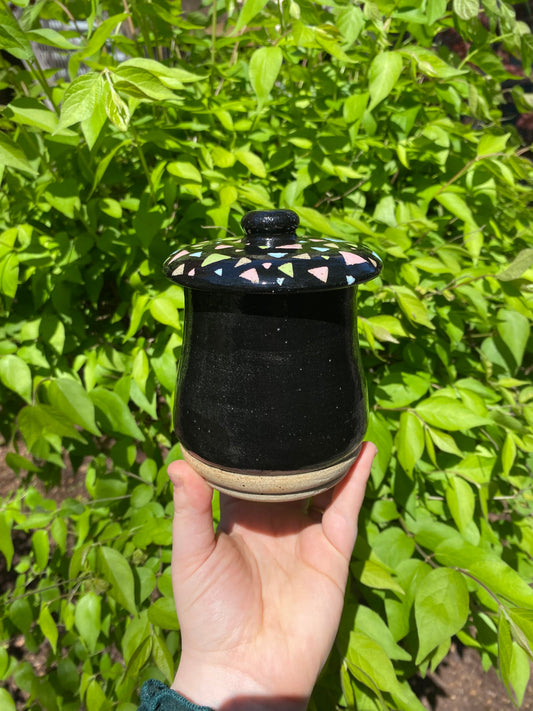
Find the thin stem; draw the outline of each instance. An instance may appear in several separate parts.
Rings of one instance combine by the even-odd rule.
[[[138,152],[140,160],[149,188],[152,199],[153,204],[155,205],[157,201],[148,167],[141,145],[140,145],[136,131],[130,125],[130,130],[132,134],[134,144]]]
[[[71,579],[65,580],[59,580],[56,584],[40,588],[33,589],[22,594],[16,597],[9,600],[10,603],[44,592],[55,589],[61,586],[67,585],[75,582],[77,583],[85,579],[92,577],[92,574],[89,574]]]
[[[498,605],[498,609],[505,609],[498,597],[484,584],[477,578],[465,569],[457,567],[453,567],[456,571],[461,573],[470,578],[486,591],[489,595],[489,596],[493,598]]]
[[[212,12],[211,35],[211,61],[213,70],[215,66],[216,50],[216,39],[217,17],[217,4],[218,0],[214,0],[212,4]]]

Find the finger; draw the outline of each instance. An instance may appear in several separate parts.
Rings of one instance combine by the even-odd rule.
[[[333,495],[334,487],[328,490],[314,496],[310,500],[308,505],[308,509],[311,510],[321,511],[323,513],[326,509],[331,503]]]
[[[332,499],[322,518],[322,527],[323,533],[329,542],[347,559],[351,556],[357,533],[358,516],[362,504],[371,467],[377,449],[373,443],[364,442],[358,458],[344,479],[334,488]]]
[[[188,577],[193,572],[207,559],[215,546],[215,539],[212,515],[212,490],[204,480],[184,461],[177,461],[170,464],[168,468],[169,477],[173,485],[174,503],[172,564],[173,570],[176,575]]]

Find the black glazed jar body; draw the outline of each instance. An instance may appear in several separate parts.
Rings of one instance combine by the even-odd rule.
[[[354,327],[355,289],[340,289],[327,292],[264,295],[244,294],[220,294],[188,289],[186,308],[186,330],[177,386],[175,421],[178,436],[184,448],[207,463],[216,462],[220,468],[236,472],[245,470],[249,485],[251,476],[266,495],[276,495],[274,476],[292,471],[292,487],[304,490],[289,492],[306,494],[305,471],[326,469],[356,456],[367,426],[366,400]],[[246,482],[237,489],[246,494]],[[309,481],[309,491],[315,482]]]
[[[253,237],[244,246],[227,241],[210,248],[210,252],[183,250],[168,258],[165,268],[169,276],[186,287],[184,342],[179,366],[175,406],[175,426],[185,459],[217,489],[242,498],[272,501],[304,498],[331,487],[344,476],[358,454],[367,426],[367,402],[356,331],[356,304],[357,284],[379,273],[381,265],[375,254],[360,247],[357,254],[345,250],[341,240],[299,240],[286,230],[276,235],[266,230],[255,243]],[[294,224],[296,214],[275,210],[273,219],[287,226],[287,213]],[[264,213],[250,213],[243,222],[252,215],[251,227],[260,232]]]

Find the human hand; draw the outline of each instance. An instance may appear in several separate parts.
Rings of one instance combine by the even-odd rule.
[[[357,461],[343,480],[333,489],[316,496],[312,500],[281,503],[249,502],[220,494],[221,520],[215,537],[211,510],[212,490],[183,460],[172,463],[168,471],[174,486],[174,506],[172,575],[176,608],[182,634],[182,655],[172,688],[195,703],[226,711],[276,708],[280,711],[299,711],[305,709],[316,680],[334,642],[342,611],[350,558],[356,537],[358,516],[376,447],[365,442]]]

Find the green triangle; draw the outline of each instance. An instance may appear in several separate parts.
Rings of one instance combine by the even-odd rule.
[[[287,263],[277,268],[281,271],[291,277],[293,277],[294,276],[293,271],[293,267],[292,263]]]
[[[212,263],[215,263],[224,260],[229,259],[230,257],[226,255],[214,253],[212,253],[212,254],[205,258],[202,263],[201,266],[206,266]]]

